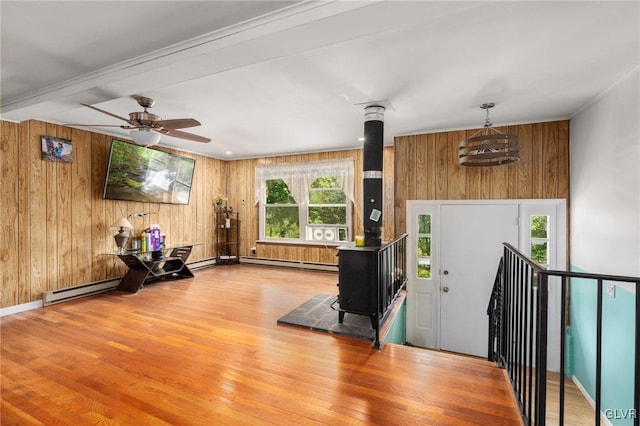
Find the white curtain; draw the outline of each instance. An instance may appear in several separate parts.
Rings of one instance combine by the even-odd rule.
[[[273,179],[282,179],[287,185],[291,194],[298,205],[303,206],[308,205],[309,187],[317,179],[323,177],[334,177],[341,185],[348,199],[354,202],[354,165],[353,160],[341,160],[322,162],[258,166],[255,170],[255,197],[256,203],[266,203],[266,181]]]

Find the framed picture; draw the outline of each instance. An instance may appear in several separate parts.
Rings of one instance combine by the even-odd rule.
[[[42,136],[41,140],[42,146],[42,159],[48,161],[71,163],[73,159],[72,143],[71,140],[49,136]]]

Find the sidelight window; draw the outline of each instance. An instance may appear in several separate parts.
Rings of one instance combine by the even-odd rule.
[[[431,222],[431,214],[419,214],[418,219],[417,246],[417,272],[418,278],[424,278],[431,279],[431,265],[432,261],[431,246],[432,239]]]
[[[543,215],[530,215],[530,255],[533,260],[542,266],[548,267],[549,263],[549,245],[550,241],[549,236],[549,216]]]

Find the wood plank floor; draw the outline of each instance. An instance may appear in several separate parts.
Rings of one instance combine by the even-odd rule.
[[[196,271],[196,278],[152,283],[135,294],[112,292],[8,316],[1,320],[1,424],[206,425],[266,424],[491,425],[521,425],[521,421],[503,371],[484,360],[390,344],[379,351],[370,347],[370,342],[276,324],[277,319],[316,294],[337,294],[337,274],[248,265],[227,265]]]
[[[565,377],[564,411],[564,424],[574,426],[591,426],[596,424],[595,410],[589,403],[573,381]],[[560,390],[560,377],[558,373],[549,372],[547,375],[547,394],[546,403],[547,411],[546,420],[547,424],[554,425],[559,424],[559,417],[560,404],[559,400]],[[606,425],[605,421],[601,420],[600,425]]]

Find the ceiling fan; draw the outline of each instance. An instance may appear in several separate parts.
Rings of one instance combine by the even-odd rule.
[[[134,98],[143,109],[143,112],[133,112],[129,113],[129,118],[122,117],[94,106],[82,103],[82,105],[121,120],[125,121],[128,125],[108,125],[68,124],[65,126],[117,127],[130,130],[130,136],[136,144],[147,146],[157,144],[163,134],[169,136],[197,142],[208,143],[211,139],[176,129],[194,127],[202,124],[193,118],[174,119],[164,120],[159,116],[146,111],[155,105],[155,100],[147,97],[139,96],[134,96]]]

